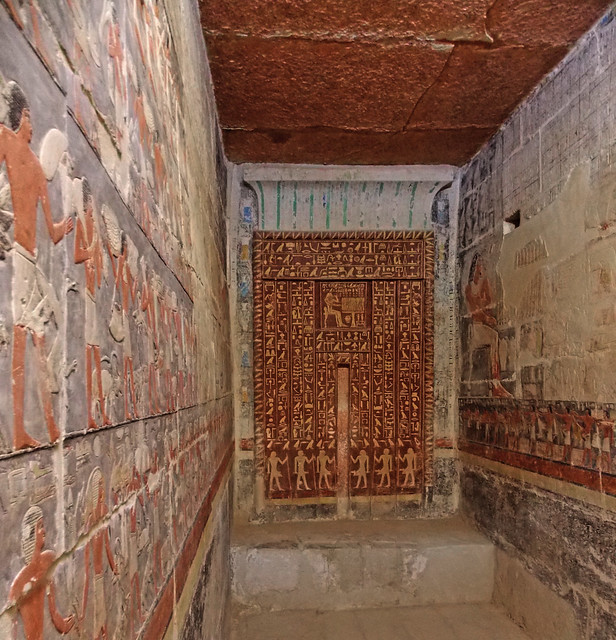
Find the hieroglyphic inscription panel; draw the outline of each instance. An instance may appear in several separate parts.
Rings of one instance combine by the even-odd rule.
[[[255,397],[257,469],[264,479],[268,499],[319,499],[324,497],[418,494],[432,482],[432,298],[433,242],[431,233],[376,233],[311,234],[262,232],[255,234],[254,269],[255,295]]]

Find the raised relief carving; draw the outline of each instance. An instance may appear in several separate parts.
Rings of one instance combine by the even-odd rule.
[[[613,405],[586,404],[579,402],[551,402],[532,400],[470,398],[459,401],[462,440],[461,449],[531,471],[593,488],[602,486],[604,492],[616,496],[616,424]]]
[[[21,529],[21,537],[22,555],[25,565],[14,579],[9,592],[9,604],[15,605],[22,622],[25,640],[43,640],[45,609],[47,604],[53,625],[60,634],[66,634],[74,627],[75,615],[63,617],[56,607],[56,587],[51,575],[56,558],[53,551],[44,549],[45,543],[45,530],[42,509],[36,505],[28,509],[23,518]],[[18,624],[17,616],[13,625],[15,635]]]
[[[341,328],[350,329],[365,328],[367,323],[368,293],[366,283],[334,282],[321,283],[320,291],[322,303],[321,328]]]
[[[432,281],[433,254],[430,234],[412,233],[288,234],[262,232],[254,237],[255,331],[255,400],[257,465],[266,482],[268,497],[307,500],[323,497],[342,498],[351,495],[419,494],[431,480]]]
[[[62,310],[52,285],[37,264],[37,227],[38,209],[40,204],[48,233],[53,244],[59,243],[73,228],[73,219],[67,216],[58,222],[54,221],[47,189],[47,176],[54,177],[61,154],[51,152],[57,150],[57,145],[45,146],[46,156],[56,157],[41,162],[30,147],[33,130],[28,101],[22,89],[15,82],[9,82],[5,91],[8,109],[7,124],[0,124],[0,166],[5,162],[13,210],[14,241],[12,250],[13,266],[13,347],[12,360],[13,418],[13,449],[19,449],[37,446],[41,444],[26,432],[24,424],[24,397],[26,385],[26,349],[29,336],[35,349],[39,389],[50,442],[55,442],[60,434],[54,415],[52,396],[52,383],[47,362],[54,348],[49,353],[46,344],[46,325],[52,320],[61,327],[63,320]]]

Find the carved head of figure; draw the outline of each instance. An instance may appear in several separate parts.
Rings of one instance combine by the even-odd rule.
[[[22,556],[26,564],[30,563],[34,554],[35,550],[40,552],[44,546],[45,538],[45,532],[43,522],[43,513],[39,506],[32,506],[26,512],[22,521],[21,544],[22,552]]]
[[[27,142],[30,142],[32,135],[32,126],[30,120],[30,115],[29,104],[23,91],[17,83],[12,81],[7,84],[4,94],[5,99],[8,105],[8,111],[7,115],[8,125],[13,131],[22,133],[26,138]]]
[[[105,492],[103,479],[101,469],[97,466],[92,472],[88,481],[86,493],[86,501],[84,513],[84,526],[87,529],[93,525],[97,518],[97,512],[104,503],[105,499]]]
[[[93,199],[91,189],[88,180],[84,177],[82,180],[83,206],[83,211],[86,213],[91,213],[93,208]]]
[[[469,272],[469,276],[468,281],[470,284],[472,282],[476,284],[480,282],[485,276],[485,267],[483,259],[479,253],[475,253],[472,260],[471,265]]]

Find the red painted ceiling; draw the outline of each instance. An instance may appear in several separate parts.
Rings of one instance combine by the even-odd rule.
[[[273,162],[327,164],[464,164],[487,141],[526,95],[612,3],[606,0],[247,0],[199,0],[227,157],[234,162]]]

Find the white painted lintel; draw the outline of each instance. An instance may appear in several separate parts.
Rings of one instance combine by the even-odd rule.
[[[243,164],[244,180],[248,183],[259,181],[266,182],[425,182],[452,182],[459,168],[449,165],[410,165],[388,166],[316,165],[282,164],[272,164]]]

